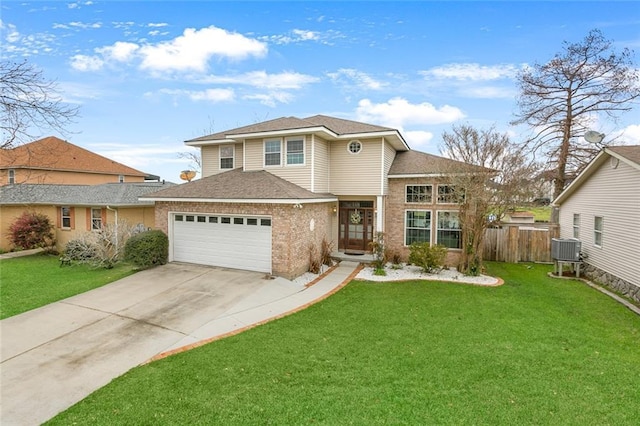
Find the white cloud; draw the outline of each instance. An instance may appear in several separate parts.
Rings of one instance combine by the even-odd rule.
[[[97,48],[95,52],[102,54],[106,60],[114,60],[118,62],[127,62],[131,60],[134,56],[135,52],[141,47],[135,43],[123,42],[117,42],[110,46],[106,46],[101,48]]]
[[[259,94],[247,95],[243,97],[243,99],[254,100],[258,100],[262,104],[271,107],[275,107],[278,103],[285,104],[289,103],[293,99],[293,95],[287,92],[279,91],[275,91],[265,94]]]
[[[514,65],[507,64],[488,66],[482,65],[475,63],[460,63],[458,64],[450,64],[424,71],[420,73],[427,78],[450,79],[466,81],[482,81],[513,78],[520,69]]]
[[[153,44],[139,44],[127,42],[117,42],[112,45],[95,48],[96,55],[91,56],[83,55],[76,55],[71,59],[75,69],[83,71],[95,71],[112,62],[128,63],[136,59],[140,61],[140,68],[153,72],[170,71],[206,71],[209,61],[214,57],[226,58],[233,60],[240,60],[251,56],[261,57],[267,54],[267,46],[263,42],[221,29],[213,26],[198,30],[191,28],[184,30],[183,34],[171,40]]]
[[[102,24],[98,22],[96,23],[91,23],[75,22],[71,22],[67,25],[72,28],[89,29],[98,29],[102,27]]]
[[[331,44],[330,40],[337,38],[341,38],[343,36],[338,32],[333,30],[325,32],[297,29],[293,29],[289,33],[283,34],[259,37],[259,39],[268,42],[278,45],[283,45],[295,43],[299,43],[311,41],[323,44]]]
[[[465,117],[464,113],[458,108],[447,105],[437,108],[429,103],[411,104],[405,99],[397,97],[389,100],[388,102],[375,104],[368,99],[364,99],[360,101],[356,110],[358,120],[366,122],[370,122],[395,128],[400,129],[407,125],[415,124],[424,125],[430,125],[448,123],[454,122]]]
[[[150,23],[146,25],[149,27],[154,28],[156,28],[165,27],[169,25],[168,23]]]
[[[407,142],[412,148],[417,149],[424,148],[429,145],[429,143],[433,138],[433,133],[425,131],[405,131],[403,133]]]
[[[249,38],[237,33],[232,33],[214,26],[198,30],[191,28],[185,29],[182,35],[168,42],[164,42],[153,45],[145,45],[140,48],[140,54],[142,58],[141,68],[156,71],[166,71],[171,70],[182,71],[193,70],[202,72],[206,70],[209,60],[215,56],[236,60],[244,59],[251,56],[262,57],[267,54],[267,46],[262,42]]]
[[[614,135],[615,138],[618,139],[625,144],[632,145],[640,145],[640,124],[636,125],[634,124],[628,126],[621,131],[620,131],[618,135]]]
[[[507,87],[485,86],[480,86],[478,87],[471,87],[465,88],[460,90],[465,96],[473,98],[491,99],[504,98],[508,99],[513,98],[518,94],[514,87]]]
[[[96,71],[101,70],[104,65],[104,61],[97,57],[93,56],[79,55],[74,55],[71,59],[70,63],[72,68],[78,71],[86,72],[87,71]]]
[[[349,68],[342,68],[335,72],[326,74],[334,81],[337,82],[345,82],[347,79],[347,84],[351,85],[355,84],[358,88],[368,90],[379,90],[389,84],[376,80],[364,72]]]
[[[274,74],[269,74],[263,71],[255,71],[237,75],[223,76],[210,75],[201,81],[205,83],[222,84],[234,84],[247,85],[255,87],[274,90],[275,89],[299,89],[308,84],[317,82],[319,79],[313,76],[292,72],[285,72]]]
[[[158,93],[179,97],[187,97],[194,101],[205,101],[215,103],[233,101],[235,98],[235,92],[231,89],[208,89],[200,91],[179,90],[167,89],[161,89]]]

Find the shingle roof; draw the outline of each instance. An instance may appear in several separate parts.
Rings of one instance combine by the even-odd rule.
[[[396,129],[332,117],[321,115],[314,116],[302,119],[295,117],[283,117],[232,129],[221,132],[192,139],[185,142],[192,142],[210,140],[223,140],[233,136],[242,134],[281,131],[319,127],[324,127],[338,135],[379,132],[386,131],[395,131]]]
[[[257,171],[243,171],[239,168],[186,183],[151,194],[146,197],[153,199],[197,199],[222,200],[226,199],[233,200],[277,200],[281,199],[294,200],[306,200],[336,198],[331,194],[324,194],[314,193],[263,170]]]
[[[21,184],[0,186],[0,205],[37,204],[106,206],[121,207],[125,206],[152,205],[152,201],[140,201],[139,197],[156,191],[160,189],[175,186],[173,183],[147,182],[143,183],[112,183],[96,185],[69,185],[47,184]]]
[[[635,163],[640,165],[640,145],[632,145],[630,146],[613,146],[607,147],[607,149]]]
[[[87,150],[56,137],[50,136],[12,149],[0,150],[0,168],[23,168],[85,172],[132,176],[146,176],[147,174]]]
[[[468,172],[483,173],[492,173],[494,170],[438,156],[417,151],[407,151],[397,153],[390,169],[389,176],[413,175],[440,174]]]

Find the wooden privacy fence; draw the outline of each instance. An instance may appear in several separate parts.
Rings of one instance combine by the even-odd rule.
[[[501,261],[513,263],[522,262],[551,262],[551,242],[552,238],[558,238],[559,234],[559,227],[556,225],[551,225],[546,229],[521,229],[516,226],[506,226],[502,228],[491,228],[486,230],[484,243],[483,256],[484,260]]]

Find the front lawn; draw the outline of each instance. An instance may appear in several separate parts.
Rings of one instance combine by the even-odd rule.
[[[375,283],[354,281],[331,297],[303,311],[231,337],[132,370],[53,419],[50,424],[222,424],[227,425],[264,424],[284,425],[295,424],[489,424],[493,425],[560,424],[596,424],[635,425],[640,417],[640,318],[606,296],[577,281],[558,280],[547,277],[549,266],[491,263],[488,273],[504,278],[506,284],[495,288],[452,283],[413,281],[400,283]]]
[[[134,273],[133,269],[130,265],[121,263],[117,265],[112,269],[93,269],[86,265],[75,265],[60,267],[59,256],[36,254],[28,256],[0,260],[0,320],[96,288]]]

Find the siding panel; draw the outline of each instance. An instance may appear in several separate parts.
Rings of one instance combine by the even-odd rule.
[[[381,195],[382,168],[380,159],[383,141],[378,139],[361,139],[362,149],[359,154],[350,154],[347,149],[349,141],[336,141],[331,143],[330,161],[331,163],[329,192],[338,195]]]
[[[607,160],[579,189],[560,206],[561,238],[569,238],[573,237],[573,213],[580,213],[580,230],[579,238],[582,242],[582,249],[588,256],[588,263],[604,271],[608,272],[633,284],[640,286],[640,172],[621,161],[616,169],[612,169]],[[594,245],[594,219],[597,215],[604,219],[602,248]]]

